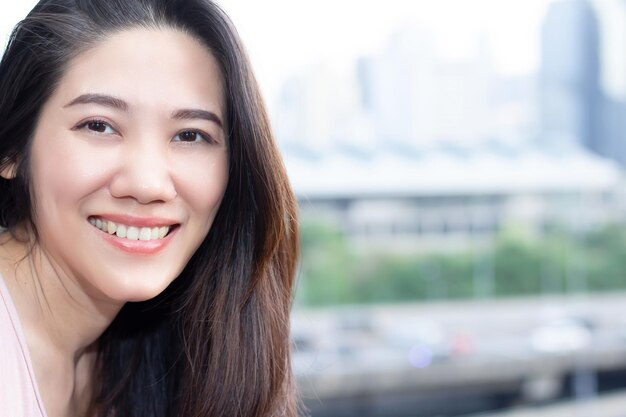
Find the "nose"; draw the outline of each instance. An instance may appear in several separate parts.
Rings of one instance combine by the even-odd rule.
[[[111,182],[109,188],[112,196],[118,198],[132,198],[142,204],[147,204],[157,202],[166,202],[175,198],[177,194],[176,190],[167,161],[167,150],[153,144],[136,144],[124,150],[124,154],[119,156],[121,158],[119,167],[115,176]]]

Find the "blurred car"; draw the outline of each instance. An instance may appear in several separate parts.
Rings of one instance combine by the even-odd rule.
[[[391,347],[407,352],[411,365],[419,368],[428,366],[434,362],[448,359],[451,354],[451,348],[450,339],[440,324],[434,321],[426,320],[407,320],[407,321],[395,323],[391,326],[382,329],[382,335],[386,343]]]
[[[531,331],[529,338],[529,346],[533,351],[541,353],[571,353],[585,349],[591,346],[593,339],[594,325],[589,319],[581,317],[562,317],[543,324]]]

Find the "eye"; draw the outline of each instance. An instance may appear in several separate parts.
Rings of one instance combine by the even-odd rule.
[[[117,134],[116,130],[108,123],[101,120],[95,119],[93,120],[89,120],[78,125],[73,129],[78,130],[84,129],[95,133],[102,134]]]
[[[207,134],[197,130],[183,130],[174,136],[173,141],[178,142],[184,142],[188,143],[201,142],[203,141],[209,143],[214,143],[213,139]]]

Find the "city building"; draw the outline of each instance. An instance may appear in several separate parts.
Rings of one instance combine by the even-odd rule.
[[[624,210],[621,170],[615,162],[597,156],[575,144],[516,144],[493,141],[469,146],[442,143],[421,147],[404,144],[390,145],[366,152],[343,146],[320,153],[302,148],[286,148],[285,152],[287,169],[300,202],[303,221],[320,221],[332,224],[356,244],[398,250],[467,248],[482,241],[487,242],[502,228],[516,226],[528,232],[542,234],[547,228],[558,227],[577,233],[612,223],[623,222]]]
[[[598,19],[588,0],[559,0],[550,5],[542,27],[541,68],[540,73],[542,137],[544,141],[577,143],[603,155],[606,147],[600,127],[601,111],[599,41]]]

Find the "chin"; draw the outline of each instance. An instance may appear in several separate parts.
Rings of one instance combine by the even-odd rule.
[[[172,281],[168,281],[157,285],[138,285],[126,286],[114,288],[110,288],[106,293],[109,298],[117,302],[123,303],[128,302],[137,302],[146,301],[156,297],[162,293]]]
[[[140,302],[147,301],[159,295],[161,293],[157,293],[155,294],[142,294],[132,295],[125,297],[124,302]]]
[[[105,271],[101,270],[97,272],[93,269],[91,284],[96,293],[92,294],[98,298],[103,297],[117,304],[128,302],[139,302],[149,300],[158,296],[176,280],[183,268],[182,262],[178,262],[168,259],[167,262],[150,262],[146,264],[135,263],[129,264],[117,264],[118,268],[111,268]]]

